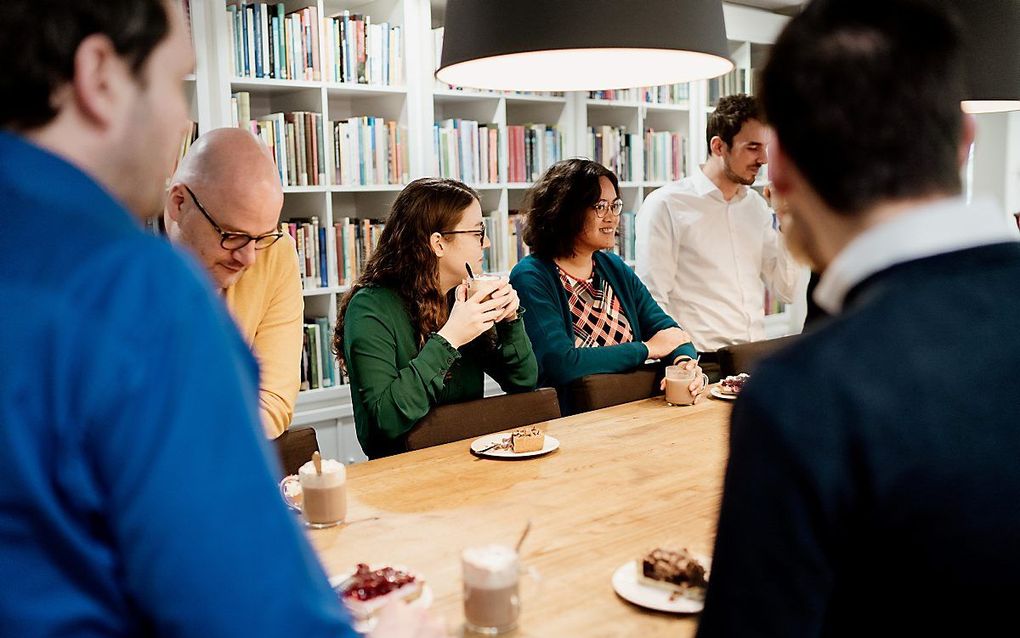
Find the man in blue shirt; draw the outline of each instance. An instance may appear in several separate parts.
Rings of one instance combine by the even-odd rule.
[[[88,0],[54,3],[14,0],[6,4],[0,35],[0,91],[6,96],[0,107],[0,339],[0,583],[0,636],[354,636],[349,623],[300,529],[282,504],[258,424],[256,364],[223,309],[195,267],[181,259],[165,241],[144,234],[136,218],[157,212],[186,115],[181,86],[194,61],[177,4],[159,0]],[[439,634],[418,613],[402,608],[379,624],[398,627],[377,635],[425,636]]]

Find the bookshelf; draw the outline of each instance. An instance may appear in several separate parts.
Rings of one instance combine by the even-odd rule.
[[[509,136],[520,127],[534,127],[539,131],[555,129],[558,154],[550,160],[584,155],[589,126],[622,126],[635,135],[632,174],[622,187],[626,211],[636,211],[647,194],[671,180],[647,178],[644,163],[644,128],[678,133],[687,141],[680,166],[690,167],[704,160],[703,141],[708,105],[706,83],[691,83],[685,99],[646,101],[635,94],[623,99],[590,99],[588,93],[548,94],[500,93],[453,89],[435,81],[437,30],[442,28],[445,3],[441,0],[287,0],[282,3],[284,16],[307,9],[321,19],[317,23],[319,74],[294,77],[251,77],[251,70],[239,72],[233,44],[237,24],[227,8],[233,0],[191,2],[191,22],[197,62],[195,74],[185,81],[192,113],[199,133],[233,124],[237,110],[231,96],[246,92],[252,119],[268,118],[273,113],[306,112],[319,116],[324,124],[370,115],[394,123],[405,133],[406,167],[397,183],[341,183],[330,170],[324,170],[320,184],[286,184],[281,223],[295,223],[316,217],[321,227],[330,228],[342,220],[382,220],[406,181],[435,174],[435,125],[451,119],[493,125],[498,134],[497,155],[499,177],[468,182],[478,191],[495,247],[490,257],[489,271],[506,272],[512,267],[510,214],[521,206],[532,175],[510,177],[511,154]],[[344,13],[370,17],[371,24],[400,29],[396,44],[402,54],[389,60],[400,67],[396,83],[336,82],[336,55],[331,68],[326,62],[329,51],[330,17]],[[297,403],[293,426],[314,425],[324,454],[351,463],[365,459],[356,440],[348,385],[302,390]],[[335,324],[337,303],[348,287],[342,281],[304,289],[306,323],[325,316],[330,327]],[[752,48],[772,40],[752,35],[733,44],[747,59],[744,68],[751,68]],[[755,28],[759,11],[738,9],[742,37]],[[790,317],[768,318],[774,334],[789,332]],[[487,394],[499,389],[488,380]],[[539,173],[549,161],[534,167]],[[726,7],[728,24],[733,7]]]

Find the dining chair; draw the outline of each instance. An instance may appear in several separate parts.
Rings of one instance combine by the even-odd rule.
[[[797,339],[798,335],[789,336],[724,347],[717,351],[721,377],[734,375],[744,372],[750,373],[758,362],[768,355],[788,345]]]
[[[587,375],[558,388],[561,412],[565,415],[580,413],[629,402],[647,398],[661,394],[660,383],[663,376],[663,367],[658,364],[648,364],[630,372]]]
[[[281,461],[285,475],[295,474],[302,465],[311,459],[313,453],[319,450],[315,429],[308,427],[302,427],[287,430],[273,441],[274,446]]]
[[[561,417],[556,391],[551,388],[540,388],[534,391],[496,396],[435,407],[406,434],[406,447],[408,451],[421,449],[550,420]]]

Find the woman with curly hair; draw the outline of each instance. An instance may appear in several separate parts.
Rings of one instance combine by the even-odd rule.
[[[531,390],[536,384],[538,365],[521,321],[518,295],[506,279],[490,294],[481,291],[469,297],[465,283],[469,267],[480,273],[483,251],[487,244],[478,194],[462,183],[451,179],[425,178],[412,181],[396,198],[378,244],[358,280],[340,302],[332,349],[349,376],[356,429],[362,449],[372,459],[405,451],[405,435],[433,406],[482,398],[484,372],[508,392]]]
[[[623,205],[616,176],[602,165],[586,159],[569,159],[554,164],[527,193],[523,239],[532,253],[517,264],[509,279],[529,311],[525,321],[538,361],[541,384],[559,387],[590,374],[627,372],[642,365],[648,359],[657,359],[668,365],[688,360],[687,367],[694,367],[697,353],[687,334],[656,303],[632,269],[617,256],[603,251],[614,246]],[[696,398],[704,391],[705,379],[698,369],[697,379],[690,387]]]

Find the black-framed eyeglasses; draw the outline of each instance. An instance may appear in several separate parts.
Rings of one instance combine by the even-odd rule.
[[[182,184],[191,197],[198,209],[220,235],[221,239],[220,245],[223,249],[231,251],[241,249],[251,242],[255,242],[255,250],[262,250],[272,245],[285,234],[281,231],[272,232],[257,236],[253,236],[246,233],[224,231],[211,216],[188,185]]]
[[[622,199],[617,199],[610,203],[605,200],[600,200],[591,207],[595,210],[596,217],[602,219],[606,217],[607,213],[611,210],[614,216],[618,217],[621,215],[624,205]]]
[[[480,245],[484,245],[486,234],[484,225],[478,229],[446,231],[439,231],[440,235],[457,234],[474,234],[478,236]]]

